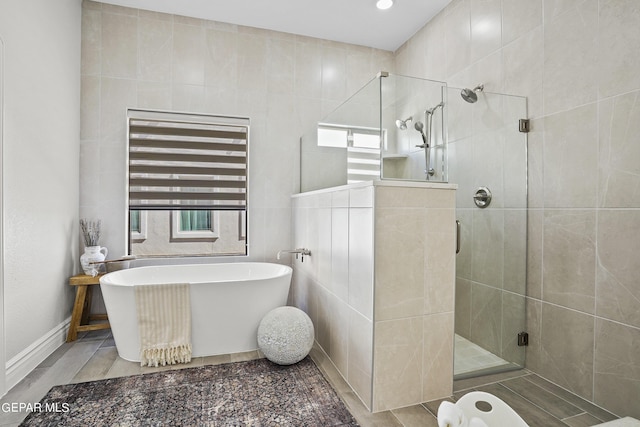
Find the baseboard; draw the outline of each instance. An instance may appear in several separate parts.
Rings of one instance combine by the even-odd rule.
[[[16,385],[39,365],[57,349],[66,342],[66,337],[71,318],[69,317],[21,352],[6,363],[6,381],[7,391]]]

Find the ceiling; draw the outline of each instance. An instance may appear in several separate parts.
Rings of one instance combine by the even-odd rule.
[[[301,35],[395,51],[452,0],[395,0],[395,5],[389,10],[378,10],[375,6],[376,0],[325,0],[319,1],[301,0],[114,0],[99,0],[104,3],[205,19]]]

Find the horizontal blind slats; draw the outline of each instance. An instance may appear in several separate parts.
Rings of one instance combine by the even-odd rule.
[[[136,152],[131,152],[129,157],[130,161],[176,162],[203,163],[233,163],[246,164],[246,157],[242,156],[207,155],[176,153],[142,152],[134,151]]]
[[[174,174],[193,175],[213,175],[237,176],[246,177],[246,168],[233,168],[211,167],[179,166],[165,166],[131,165],[129,169],[130,174],[149,174],[170,175]]]
[[[216,180],[204,179],[200,180],[182,179],[143,178],[130,178],[129,182],[131,187],[171,187],[194,188],[210,188],[214,186],[217,188],[237,188],[242,189],[246,188],[246,181],[242,180],[231,181],[227,180]]]
[[[213,116],[181,115],[176,113],[142,112],[129,110],[129,208],[150,210],[159,209],[227,209],[244,210],[246,205],[247,150],[248,120],[244,119],[247,125],[241,125],[242,119],[234,119],[233,124],[225,124],[224,119]]]
[[[226,139],[237,139],[242,140],[246,139],[246,132],[240,132],[227,130],[207,129],[180,128],[176,127],[146,126],[140,126],[132,125],[130,128],[130,134],[164,135],[193,137],[200,137]]]
[[[130,146],[139,149],[162,149],[166,150],[173,149],[187,150],[224,151],[246,152],[246,142],[239,143],[213,142],[196,141],[176,139],[161,139],[163,140],[146,138],[130,138],[129,142]]]
[[[189,208],[174,204],[169,201],[164,202],[158,201],[152,204],[141,204],[134,200],[130,202],[129,209],[133,211],[139,210],[150,211],[157,211],[161,210],[164,211],[187,210],[193,211],[200,210],[211,211],[209,210],[224,211],[243,211],[247,209],[246,203],[240,202],[227,202],[225,203],[219,202],[214,205],[207,203],[201,203],[189,205]]]
[[[186,201],[191,200],[195,201],[199,200],[204,201],[208,200],[213,201],[224,201],[233,200],[244,201],[245,197],[244,193],[203,192],[190,192],[178,193],[170,191],[144,191],[142,192],[130,191],[130,199],[135,200],[165,200]]]

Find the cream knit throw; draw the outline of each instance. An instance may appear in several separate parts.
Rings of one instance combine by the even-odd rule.
[[[191,318],[189,285],[185,284],[135,285],[135,294],[141,349],[141,366],[154,366],[190,362],[192,353],[191,338]]]

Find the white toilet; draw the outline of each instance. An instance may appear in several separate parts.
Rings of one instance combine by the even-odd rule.
[[[444,400],[440,405],[438,411],[438,427],[501,427],[505,426],[514,427],[529,427],[527,423],[508,405],[504,401],[493,395],[485,392],[477,391],[464,394],[455,404]]]

